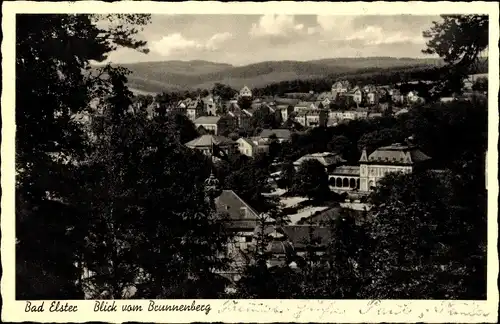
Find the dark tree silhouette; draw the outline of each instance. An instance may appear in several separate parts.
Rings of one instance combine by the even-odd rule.
[[[432,27],[428,30],[423,32],[423,36],[428,39],[427,44],[427,48],[423,50],[423,53],[430,54],[436,54],[443,58],[446,64],[445,69],[445,75],[442,79],[442,85],[438,85],[438,91],[459,92],[463,85],[463,81],[469,74],[473,73],[475,67],[481,54],[485,51],[488,46],[488,35],[489,19],[487,15],[442,15],[442,21],[434,22]]]

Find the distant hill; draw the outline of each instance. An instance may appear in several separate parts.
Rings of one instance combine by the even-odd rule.
[[[134,90],[155,93],[165,91],[201,89],[210,89],[217,82],[223,83],[237,89],[247,85],[252,88],[261,87],[274,82],[293,80],[301,80],[333,75],[359,72],[363,73],[396,68],[427,66],[440,66],[443,60],[437,59],[395,58],[389,57],[370,57],[368,58],[337,58],[308,61],[272,61],[240,66],[198,60],[194,61],[180,61],[146,62],[121,65],[131,71],[129,78],[129,86]]]

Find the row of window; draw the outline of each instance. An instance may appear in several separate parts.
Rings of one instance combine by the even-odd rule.
[[[358,179],[351,178],[331,177],[329,180],[329,184],[334,187],[341,188],[348,188],[355,189],[353,188],[359,189],[360,187],[360,180]]]

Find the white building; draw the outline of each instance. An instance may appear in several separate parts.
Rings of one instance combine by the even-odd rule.
[[[240,97],[252,97],[252,91],[245,85],[240,91],[239,93]]]

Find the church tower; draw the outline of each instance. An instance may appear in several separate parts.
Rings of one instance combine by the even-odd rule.
[[[210,175],[204,182],[205,198],[206,200],[209,204],[211,209],[215,211],[215,198],[219,196],[222,192],[219,180],[214,176],[213,171],[212,171]]]
[[[360,191],[367,191],[369,190],[368,179],[368,166],[367,161],[368,163],[368,158],[366,150],[366,148],[363,148],[360,160],[359,159],[360,167]]]

